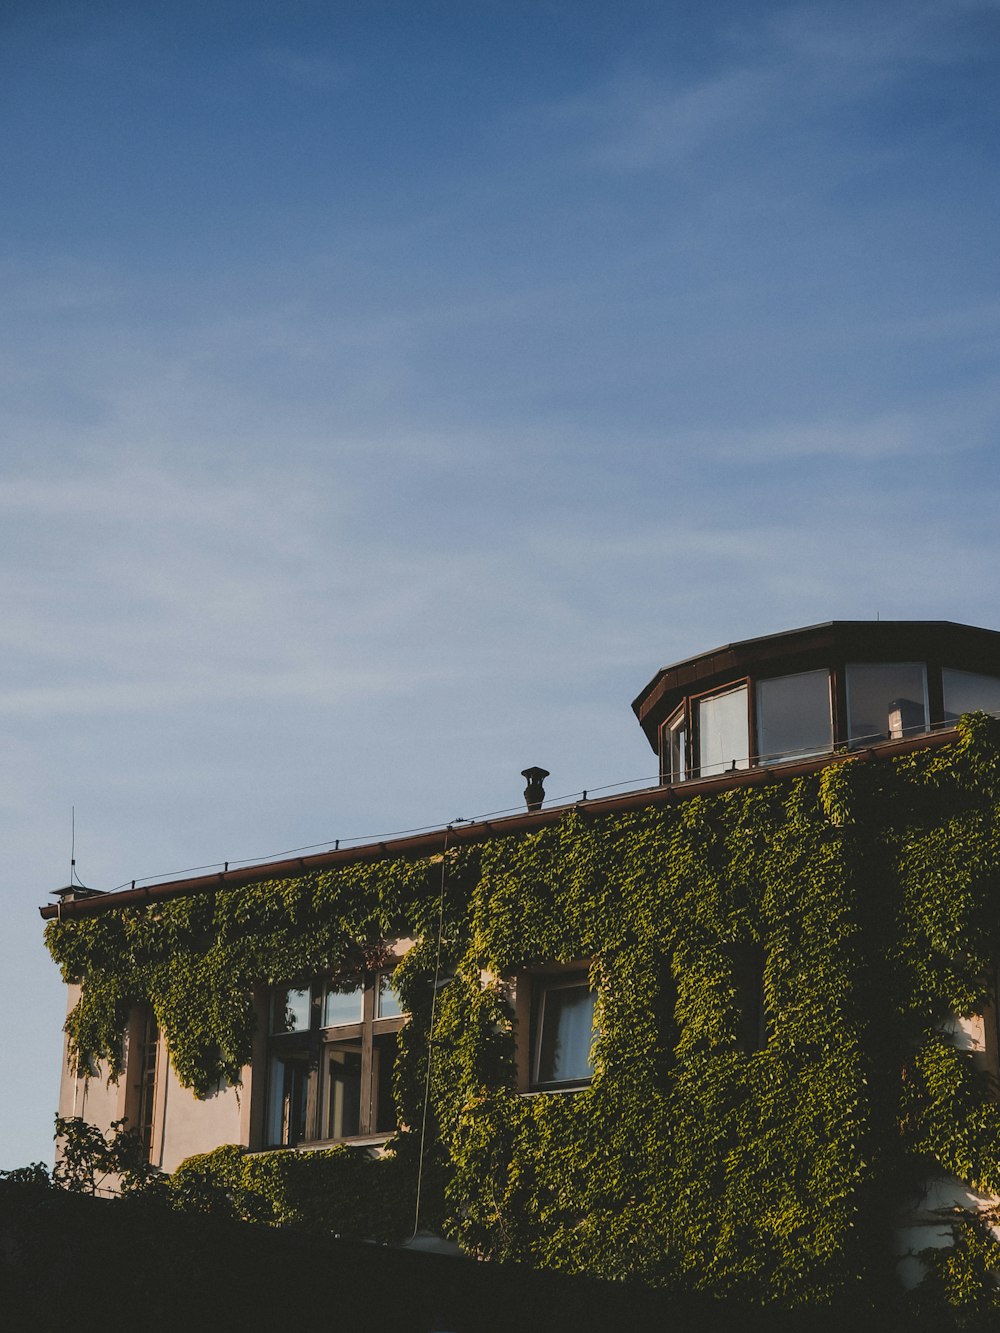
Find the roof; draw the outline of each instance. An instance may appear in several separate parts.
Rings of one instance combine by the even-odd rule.
[[[830,621],[728,644],[661,668],[633,701],[632,708],[655,750],[655,728],[685,695],[706,691],[728,681],[751,675],[778,675],[843,662],[926,660],[970,670],[1000,675],[1000,632],[956,622],[936,620],[876,621]]]

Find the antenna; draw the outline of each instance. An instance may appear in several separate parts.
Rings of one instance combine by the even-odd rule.
[[[61,911],[64,901],[75,901],[82,898],[104,894],[105,890],[92,889],[85,886],[79,878],[76,872],[75,841],[75,806],[71,806],[71,847],[69,884],[52,892],[59,900],[58,905],[60,913],[58,920],[62,920]]]

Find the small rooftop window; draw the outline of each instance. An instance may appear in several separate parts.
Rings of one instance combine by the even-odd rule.
[[[697,704],[699,771],[702,777],[749,767],[748,689],[744,684],[734,689],[699,700]]]
[[[850,745],[855,747],[891,739],[899,739],[928,730],[926,668],[921,662],[879,663],[849,664],[847,668],[847,696]]]
[[[943,705],[943,717],[946,722],[954,722],[964,713],[980,710],[992,713],[1000,713],[1000,679],[975,673],[945,667],[942,671]]]
[[[756,686],[757,726],[757,748],[760,764],[774,763],[826,752],[832,749],[833,739],[830,681],[830,671],[825,669],[760,680]]]
[[[664,782],[675,783],[682,781],[688,776],[687,767],[687,730],[686,709],[683,705],[664,725],[661,743],[663,778]]]

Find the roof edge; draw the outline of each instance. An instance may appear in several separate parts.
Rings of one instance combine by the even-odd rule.
[[[869,761],[953,743],[959,733],[953,728],[896,741],[887,741],[846,755],[827,753],[809,759],[739,770],[713,777],[688,780],[678,785],[662,785],[618,795],[552,806],[535,812],[446,826],[427,833],[369,843],[362,846],[276,861],[186,879],[166,881],[38,907],[43,920],[65,920],[147,905],[157,901],[239,887],[270,880],[292,878],[309,872],[395,857],[403,858],[441,855],[451,847],[478,843],[496,836],[531,832],[557,822],[572,810],[594,817],[668,804],[718,792],[769,784],[813,773],[831,765]]]

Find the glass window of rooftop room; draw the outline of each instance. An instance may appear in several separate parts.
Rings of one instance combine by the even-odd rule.
[[[927,706],[926,671],[923,663],[903,663],[853,664],[847,665],[847,698],[850,742],[853,746],[917,734],[927,729]]]
[[[1000,713],[1000,679],[993,677],[944,667],[942,677],[945,721],[955,721],[964,713],[980,710],[992,713]]]
[[[324,1000],[323,1027],[343,1026],[362,1022],[364,1015],[364,1001],[365,987],[362,978],[327,987]]]
[[[593,1038],[596,996],[586,979],[575,977],[571,979],[545,982],[538,997],[535,1053],[533,1083],[540,1087],[586,1082],[592,1078],[594,1071],[590,1053]]]
[[[665,781],[672,783],[682,781],[687,777],[686,762],[686,748],[687,732],[685,711],[682,707],[663,726],[663,766]]]
[[[286,1033],[308,1031],[310,1024],[310,1007],[311,993],[309,989],[299,990],[278,987],[273,993],[272,1020],[272,1033]]]
[[[749,767],[748,691],[745,685],[698,701],[698,729],[699,773],[701,777]]]
[[[760,762],[765,764],[830,751],[833,744],[829,670],[818,670],[757,681],[756,687],[757,727],[757,747]]]

